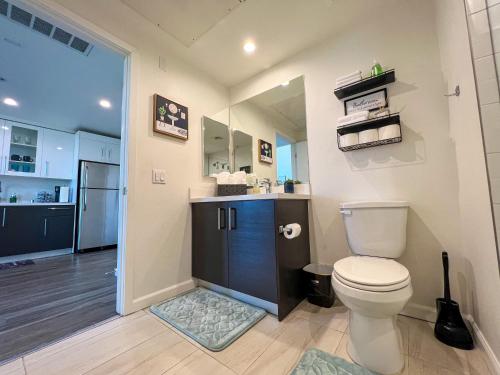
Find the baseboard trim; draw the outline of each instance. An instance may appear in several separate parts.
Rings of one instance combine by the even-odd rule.
[[[51,257],[71,254],[73,251],[72,247],[71,248],[63,249],[53,250],[41,252],[28,253],[20,255],[16,255],[10,256],[0,257],[0,263],[6,263],[27,260],[40,259],[48,257]]]
[[[470,315],[466,315],[463,317],[467,320],[471,327],[475,338],[475,343],[479,345],[483,350],[486,354],[489,360],[488,366],[489,366],[491,372],[494,374],[500,375],[500,361],[496,356],[490,345],[472,316]]]
[[[400,314],[406,316],[435,323],[437,317],[437,313],[435,308],[429,306],[412,303],[409,303],[405,308]]]
[[[183,293],[196,287],[195,281],[192,279],[190,279],[185,281],[149,294],[135,299],[132,301],[133,307],[132,311],[136,311],[150,306],[182,293]]]

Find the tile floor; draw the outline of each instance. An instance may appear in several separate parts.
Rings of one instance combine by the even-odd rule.
[[[100,374],[104,375],[119,374],[208,374],[213,375],[222,374],[288,374],[307,348],[314,347],[349,360],[346,350],[347,336],[347,312],[345,307],[337,306],[331,309],[318,308],[304,301],[282,323],[270,314],[224,351],[210,352],[146,310],[125,317],[112,320],[0,367],[0,375],[15,375]],[[406,365],[403,375],[460,374],[474,374],[489,375],[485,354],[479,350],[467,351],[455,350],[437,342],[433,337],[432,324],[400,316],[399,323],[403,334]]]

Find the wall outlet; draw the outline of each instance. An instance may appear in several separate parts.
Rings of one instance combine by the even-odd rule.
[[[166,182],[166,174],[165,170],[161,169],[153,169],[152,174],[152,183],[155,184],[165,184]]]

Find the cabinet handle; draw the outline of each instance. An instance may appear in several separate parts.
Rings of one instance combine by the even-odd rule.
[[[217,218],[218,227],[217,225],[218,230],[222,230],[226,229],[226,214],[225,216],[226,210],[223,208],[218,208],[217,210],[218,216],[218,220]]]
[[[101,158],[104,159],[105,157],[105,152],[104,147],[101,147]]]
[[[54,210],[52,211],[59,210],[70,210],[73,208],[71,207],[60,207],[62,208],[56,207],[51,207],[47,209],[50,210]]]
[[[44,237],[48,236],[47,235],[47,220],[45,217],[44,222]]]
[[[49,161],[46,161],[46,168],[45,175],[48,176],[49,165]]]
[[[229,231],[237,229],[236,228],[236,209],[234,208],[229,208],[229,220],[228,229]],[[233,214],[234,212],[234,216]]]
[[[6,207],[4,207],[3,210],[2,225],[2,227],[5,227],[6,215]]]
[[[110,149],[108,149],[108,161],[111,161],[111,156],[112,150]]]

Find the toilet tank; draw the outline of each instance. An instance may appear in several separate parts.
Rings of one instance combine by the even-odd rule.
[[[385,201],[377,202],[372,201],[368,202],[349,202],[341,203],[340,210],[346,229],[348,242],[352,252],[358,255],[374,256],[388,258],[399,258],[404,252],[406,245],[406,231],[408,202],[400,201]]]

